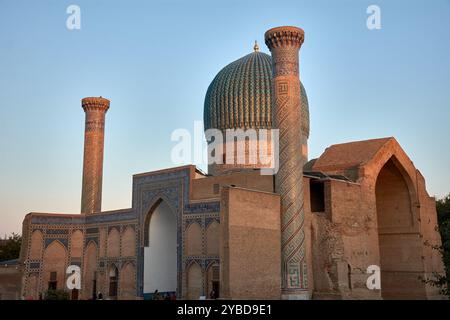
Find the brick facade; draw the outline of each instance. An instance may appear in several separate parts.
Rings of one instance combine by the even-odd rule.
[[[439,298],[437,290],[417,279],[444,271],[438,252],[429,245],[440,245],[435,202],[426,192],[425,180],[394,138],[370,140],[330,146],[319,158],[306,163],[309,131],[309,114],[306,95],[298,77],[298,50],[303,40],[303,30],[296,28],[285,27],[270,30],[265,39],[272,51],[276,94],[273,109],[278,118],[273,122],[282,128],[280,173],[276,177],[260,174],[258,166],[215,167],[214,175],[205,175],[192,165],[133,175],[131,208],[101,212],[101,199],[105,115],[110,101],[103,98],[85,98],[82,103],[86,114],[85,144],[81,214],[28,213],[24,218],[20,259],[22,279],[22,296],[36,299],[50,287],[66,289],[66,268],[70,265],[80,266],[82,278],[78,299],[90,299],[100,291],[106,299],[148,299],[154,294],[148,290],[148,251],[170,242],[175,244],[168,254],[170,265],[159,266],[165,274],[167,294],[175,294],[179,298],[197,299],[214,291],[227,298],[264,298],[299,297],[322,299],[348,299]],[[150,230],[160,214],[170,214],[170,225],[161,225],[174,233],[161,235],[162,239],[151,240]],[[369,290],[366,285],[369,265],[381,266],[382,290]],[[245,126],[260,123],[252,118],[261,117],[268,124],[269,114],[261,114],[251,97],[243,105],[251,110],[243,121]],[[251,61],[271,61],[259,52],[243,60],[251,65]],[[218,119],[217,109],[205,117],[212,123]],[[239,121],[240,117],[233,108],[233,116],[227,120]],[[239,75],[238,79],[253,79],[248,75]],[[266,77],[265,88],[272,82]],[[265,90],[263,97],[270,96]]]

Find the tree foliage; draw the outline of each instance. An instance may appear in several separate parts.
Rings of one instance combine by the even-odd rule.
[[[1,246],[0,249],[0,261],[11,260],[19,258],[22,239],[22,237],[18,234],[12,233],[7,240],[5,245]]]
[[[69,293],[63,290],[59,289],[48,289],[44,294],[44,300],[69,300],[70,298],[70,297]]]
[[[441,236],[442,244],[441,246],[432,247],[439,251],[442,257],[445,269],[445,274],[434,274],[434,279],[428,279],[426,282],[431,284],[440,288],[442,294],[450,296],[450,194],[445,197],[436,201],[436,206],[438,218],[438,228]]]

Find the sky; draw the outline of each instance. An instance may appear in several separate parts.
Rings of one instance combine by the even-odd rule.
[[[208,86],[216,74],[229,63],[251,52],[256,39],[262,52],[270,53],[264,43],[264,32],[270,28],[283,25],[299,26],[305,30],[305,40],[300,53],[300,76],[308,95],[311,117],[310,158],[317,158],[330,144],[392,136],[396,138],[426,179],[429,195],[441,197],[450,192],[450,26],[450,0],[417,1],[345,0],[212,1],[62,0],[0,0],[0,235],[21,231],[22,220],[28,212],[79,213],[80,207],[83,153],[84,115],[80,100],[88,96],[104,96],[112,101],[106,118],[103,184],[103,211],[131,207],[132,175],[173,166],[170,153],[176,143],[169,138],[175,129],[184,128],[193,132],[195,121],[202,121],[204,97]],[[366,26],[368,5],[378,5],[381,13],[381,29],[369,30]],[[69,5],[78,5],[81,13],[81,29],[69,30],[66,26]],[[198,135],[192,139],[204,139]]]

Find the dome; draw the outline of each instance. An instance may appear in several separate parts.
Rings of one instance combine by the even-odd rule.
[[[204,105],[204,125],[205,129],[215,128],[220,130],[241,128],[266,129],[272,128],[271,99],[272,83],[273,79],[272,72],[272,59],[270,55],[255,50],[255,51],[227,65],[218,73],[209,86],[206,95]],[[307,138],[309,135],[309,109],[306,91],[301,83],[302,111],[302,129]]]

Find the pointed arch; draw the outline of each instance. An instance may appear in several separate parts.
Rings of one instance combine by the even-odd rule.
[[[145,216],[144,221],[144,247],[148,247],[149,245],[149,230],[151,217],[154,212],[158,206],[162,203],[163,199],[160,197],[158,197],[150,207]]]
[[[143,247],[148,247],[149,243],[148,244],[149,238],[149,230],[151,218],[156,209],[163,203],[169,207],[171,212],[175,214],[177,212],[176,210],[171,203],[164,194],[161,193],[154,197],[155,200],[151,202],[152,203],[148,206],[148,210],[144,211],[145,212],[146,212],[143,220],[144,222]]]
[[[83,232],[80,230],[75,230],[72,234],[70,240],[70,245],[71,257],[74,258],[79,258],[82,256],[83,242]]]
[[[380,229],[393,228],[397,229],[400,227],[412,230],[416,224],[417,194],[414,182],[396,156],[394,155],[387,159],[378,171],[375,186],[375,190],[377,202],[377,209],[381,214],[377,214],[378,226]],[[386,206],[391,205],[400,200],[402,201],[395,206],[389,208],[396,211],[391,212]],[[401,207],[396,206],[401,204]]]
[[[186,244],[186,255],[189,256],[201,255],[202,253],[202,237],[203,237],[202,233],[202,229],[199,223],[197,222],[193,222],[188,226],[185,234]]]
[[[119,230],[115,227],[114,227],[109,230],[108,236],[107,251],[107,256],[110,257],[119,257],[120,255],[120,234]]]
[[[89,241],[85,251],[84,259],[84,263],[83,278],[84,286],[83,290],[85,299],[91,299],[97,291],[97,265],[98,249],[97,244],[93,241]]]
[[[172,209],[161,197],[152,207],[151,211],[147,213],[144,234],[145,239],[144,256],[144,294],[150,294],[157,290],[160,292],[175,292],[177,289],[177,263],[178,259],[177,230],[178,226],[176,213]]]
[[[116,264],[113,263],[109,266],[108,271],[108,281],[109,285],[108,296],[113,299],[116,299],[118,294],[118,290],[119,278],[120,278],[119,274],[119,270]]]
[[[30,250],[29,259],[33,260],[37,259],[35,260],[41,259],[42,255],[43,247],[43,235],[41,231],[39,230],[35,230],[32,234],[31,239],[31,243]]]
[[[58,289],[63,289],[65,285],[65,273],[67,265],[67,258],[68,256],[66,248],[59,240],[54,240],[48,245],[44,251],[43,258],[43,281],[42,288],[44,292],[46,290],[50,287],[54,287]]]
[[[407,186],[411,201],[414,203],[418,202],[417,185],[416,176],[411,175],[416,172],[416,168],[407,168],[413,165],[410,163],[406,163],[400,160],[401,158],[394,154],[390,154],[389,156],[384,159],[384,161],[380,162],[376,169],[377,175],[376,173],[377,182],[383,169],[386,169],[387,165],[392,167],[394,165],[398,172],[402,177]]]
[[[107,228],[103,227],[104,228],[99,228],[99,255],[100,257],[104,257],[106,254],[107,249],[108,235]]]
[[[210,296],[212,292],[214,293],[214,297],[212,298],[216,299],[219,298],[220,288],[220,264],[216,261],[214,261],[210,263],[206,269],[206,286],[208,297],[211,298],[211,296]]]
[[[381,294],[384,299],[409,299],[426,298],[425,285],[420,279],[424,269],[422,257],[422,243],[420,239],[416,214],[417,206],[415,206],[416,192],[411,178],[396,157],[393,156],[387,160],[379,171],[375,185],[376,207],[381,275]]]
[[[220,226],[218,222],[215,220],[214,221],[210,223],[206,230],[206,254],[209,255],[219,255],[219,230]]]
[[[136,249],[135,232],[134,228],[132,226],[128,226],[123,232],[122,237],[122,256],[124,257],[135,256],[136,254]]]

